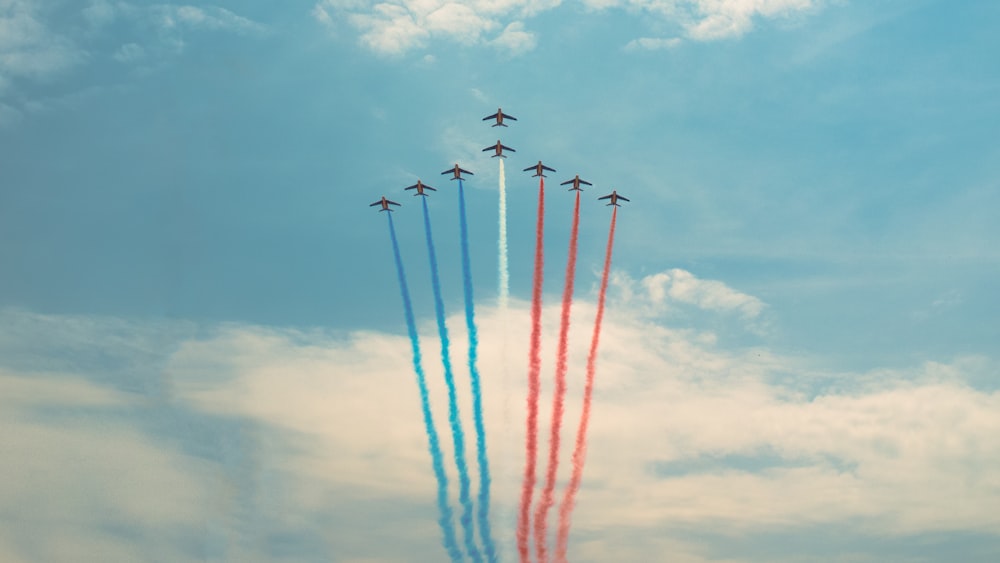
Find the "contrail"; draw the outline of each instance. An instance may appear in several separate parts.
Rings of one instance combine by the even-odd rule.
[[[535,514],[535,546],[539,563],[546,563],[548,559],[547,548],[547,521],[548,511],[554,503],[553,498],[558,466],[561,426],[563,415],[566,384],[568,336],[574,284],[579,222],[580,192],[577,191],[570,237],[562,303],[553,403],[550,428],[550,444],[546,477],[544,489]]]
[[[586,366],[586,380],[581,417],[578,428],[576,442],[572,457],[572,474],[559,508],[559,524],[557,538],[556,559],[557,563],[565,563],[571,519],[576,494],[580,486],[586,454],[587,434],[601,325],[603,317],[611,262],[616,222],[617,208],[614,208],[610,224],[606,253],[599,294],[595,323]]]
[[[487,452],[479,372],[477,367],[478,345],[478,336],[475,320],[473,291],[464,190],[462,180],[459,178],[459,196],[462,264],[465,304],[465,313],[468,336],[468,361],[472,391],[474,420],[477,442],[477,460],[479,468],[479,488],[477,521],[487,560],[494,563],[497,559],[496,548],[490,526],[490,496],[491,478]]]
[[[539,195],[537,216],[535,253],[531,313],[531,328],[528,381],[526,448],[526,460],[518,520],[517,539],[518,550],[522,563],[530,563],[529,545],[530,509],[536,479],[535,472],[537,449],[537,424],[541,361],[540,354],[542,296],[544,260],[544,178],[540,177]]]
[[[483,561],[476,546],[472,518],[473,509],[470,497],[470,482],[465,457],[464,435],[459,414],[455,385],[449,350],[450,345],[446,324],[435,250],[432,235],[426,198],[423,198],[424,224],[429,256],[437,322],[441,345],[441,352],[445,381],[447,386],[449,402],[449,421],[452,430],[455,462],[458,470],[460,488],[459,495],[463,510],[460,520],[463,530],[463,537],[466,550],[474,561]]]
[[[422,411],[433,468],[437,483],[437,500],[439,515],[438,522],[443,534],[443,545],[452,561],[459,562],[464,559],[458,547],[452,520],[452,510],[448,503],[447,480],[437,432],[432,417],[428,390],[421,359],[421,352],[411,302],[391,213],[387,213],[389,227],[407,327],[412,349],[412,361],[420,393]]]
[[[499,288],[498,303],[502,313],[506,312],[508,306],[509,294],[509,279],[508,256],[506,199],[505,172],[503,159],[499,159],[499,234],[498,251],[499,255],[498,259],[499,267]]]

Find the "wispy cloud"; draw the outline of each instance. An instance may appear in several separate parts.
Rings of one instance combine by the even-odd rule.
[[[359,31],[362,44],[381,55],[398,56],[411,50],[426,48],[432,39],[446,39],[469,45],[491,45],[510,55],[519,55],[534,49],[537,43],[536,34],[525,31],[525,20],[560,6],[560,0],[484,0],[468,3],[457,3],[444,0],[392,0],[375,4],[348,0],[321,0],[312,8],[312,16],[332,31],[345,22]],[[752,30],[755,20],[786,18],[816,9],[822,0],[583,0],[591,13],[614,9],[649,17],[678,26],[686,38],[697,41],[708,41],[742,36]],[[659,38],[643,37],[629,41],[625,50],[655,50],[676,47],[682,39],[678,37]]]

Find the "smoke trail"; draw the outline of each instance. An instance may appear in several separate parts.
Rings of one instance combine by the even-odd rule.
[[[387,213],[389,227],[407,327],[412,349],[412,361],[417,378],[421,402],[422,411],[434,473],[437,483],[437,500],[439,515],[438,522],[443,534],[443,545],[452,561],[457,562],[463,561],[463,557],[458,547],[452,520],[452,510],[448,503],[447,480],[437,432],[432,417],[428,390],[421,360],[421,352],[411,303],[391,213]]]
[[[526,448],[526,462],[522,487],[517,534],[518,550],[522,563],[530,562],[529,549],[530,508],[536,479],[535,472],[537,449],[537,419],[538,413],[539,377],[541,365],[540,351],[541,331],[541,319],[544,255],[544,178],[540,177],[536,232],[535,259],[534,265],[531,316],[532,324],[530,342],[528,382]]]
[[[454,455],[459,477],[459,496],[463,509],[460,521],[462,525],[465,548],[474,561],[482,561],[481,555],[476,547],[472,519],[473,510],[470,495],[470,483],[465,457],[464,435],[459,414],[453,372],[449,352],[450,344],[446,324],[435,250],[432,235],[426,198],[423,198],[424,223],[431,270],[437,322],[441,345],[441,352],[445,381],[447,386],[449,402],[449,422],[451,426],[454,444]]]
[[[462,263],[465,303],[465,313],[468,336],[468,362],[470,373],[474,419],[477,441],[477,460],[479,468],[479,488],[477,521],[487,560],[493,562],[497,560],[496,548],[492,535],[489,518],[490,512],[490,494],[491,478],[487,453],[479,372],[477,367],[478,345],[478,335],[474,315],[474,302],[464,192],[463,182],[459,178],[459,197]]]
[[[573,468],[571,478],[566,488],[559,510],[559,524],[557,538],[556,559],[557,563],[564,563],[566,559],[569,531],[576,494],[580,486],[586,454],[587,435],[600,332],[604,311],[612,253],[616,222],[617,208],[614,208],[610,224],[606,253],[599,294],[595,323],[586,366],[586,380],[581,417],[578,428],[576,442],[572,457]]]
[[[506,192],[504,162],[503,159],[499,159],[499,234],[498,251],[499,288],[498,303],[502,313],[506,311],[508,306],[509,292],[509,277],[507,231]]]
[[[553,497],[557,473],[561,426],[564,408],[566,385],[568,334],[574,285],[579,221],[580,191],[576,196],[569,246],[562,303],[553,404],[550,428],[550,445],[545,486],[535,514],[535,545],[539,563],[547,563],[547,521],[548,511],[554,503]]]

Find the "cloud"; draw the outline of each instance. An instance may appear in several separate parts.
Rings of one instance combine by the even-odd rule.
[[[46,78],[66,70],[86,60],[86,54],[68,38],[53,31],[40,17],[37,4],[23,0],[9,0],[0,5],[0,79],[7,80],[12,77]]]
[[[502,25],[502,20],[512,14],[533,14],[559,3],[513,1],[486,1],[470,3],[449,2],[434,0],[404,0],[380,3],[372,6],[365,3],[336,0],[322,0],[313,6],[312,17],[332,31],[340,21],[345,21],[360,31],[360,42],[375,52],[387,56],[398,56],[415,49],[425,48],[431,39],[445,39],[465,45],[493,45],[511,54],[521,54],[533,48],[535,44],[533,35],[523,30],[523,24],[515,21]],[[491,36],[497,30],[501,31]]]
[[[632,40],[625,45],[625,50],[658,50],[674,48],[682,43],[681,38],[654,38],[645,37]]]
[[[160,5],[149,8],[155,15],[160,26],[165,29],[172,29],[182,27],[194,29],[223,30],[241,33],[252,32],[261,32],[265,30],[264,26],[260,24],[223,8],[210,6],[206,7],[200,7],[188,5]]]
[[[394,0],[373,4],[349,0],[322,0],[314,5],[311,13],[318,22],[332,30],[343,20],[361,32],[360,42],[381,55],[398,56],[411,50],[427,48],[431,39],[448,39],[467,45],[492,45],[511,55],[521,55],[535,48],[537,41],[535,34],[524,31],[524,20],[561,6],[560,0],[484,0],[462,3],[439,0]],[[824,0],[584,0],[583,4],[593,13],[613,9],[622,10],[678,26],[686,38],[697,41],[707,41],[739,37],[751,31],[757,19],[784,19],[816,9]],[[642,37],[629,41],[626,50],[655,50],[675,47],[682,40],[678,37],[664,38]]]
[[[225,545],[228,556],[250,561],[276,552],[275,537],[304,550],[298,560],[329,560],[333,544],[341,558],[433,559],[440,554],[433,517],[433,482],[406,337],[362,330],[348,334],[236,324],[203,327],[4,311],[0,313],[0,420],[8,430],[0,440],[13,466],[0,493],[6,523],[29,512],[33,525],[0,534],[0,554],[11,551],[28,560],[64,560],[43,539],[63,537],[62,549],[86,549],[92,541],[106,554],[171,554],[182,544]],[[635,281],[621,273],[616,276],[631,293],[610,304],[602,335],[586,474],[574,523],[573,555],[582,560],[602,560],[614,552],[630,560],[654,560],[667,549],[684,561],[724,560],[725,537],[750,532],[795,536],[804,526],[837,527],[861,551],[867,536],[1000,532],[995,506],[1000,499],[1000,392],[969,383],[989,380],[999,366],[990,358],[962,358],[862,373],[831,373],[803,358],[789,358],[763,347],[725,349],[711,333],[649,316],[650,306],[684,305],[741,324],[762,314],[763,302],[723,284],[676,268]],[[515,301],[506,320],[488,305],[477,309],[484,404],[493,470],[495,522],[502,531],[517,499],[523,445],[527,303]],[[562,456],[567,461],[580,410],[581,380],[595,309],[593,297],[580,295],[574,304],[570,344],[570,374]],[[437,355],[434,323],[423,319],[420,330],[437,430],[447,437],[446,392]],[[461,415],[471,441],[470,389],[464,367],[464,318],[450,316]],[[551,373],[559,312],[557,303],[544,308],[543,373]],[[548,422],[552,389],[544,384],[540,420]],[[110,535],[101,530],[122,528],[131,533]],[[450,461],[450,439],[441,440]]]

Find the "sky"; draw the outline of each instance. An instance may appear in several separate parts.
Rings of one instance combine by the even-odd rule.
[[[460,506],[421,206],[404,188],[420,179],[439,190],[428,198],[467,450],[474,451],[456,183],[439,173],[457,163],[475,173],[464,181],[485,422],[493,475],[491,521],[503,561],[517,561],[514,528],[523,468],[532,275],[538,181],[522,170],[540,160],[557,170],[546,183],[540,449],[546,449],[573,195],[556,184],[577,175],[593,183],[582,194],[559,487],[566,483],[611,213],[596,197],[616,190],[631,200],[619,209],[585,467],[568,548],[571,561],[769,562],[992,561],[1000,560],[1000,354],[1000,225],[1000,128],[999,5],[989,1],[859,0],[435,0],[147,3],[103,0],[0,0],[0,452],[0,559],[7,561],[327,561],[361,563],[447,560],[438,523],[435,485],[385,215],[368,206],[383,195],[402,204],[393,214],[423,352],[434,422],[442,437],[452,506]],[[481,149],[499,140],[516,150],[506,160],[511,303],[498,304],[498,163]],[[481,120],[499,107],[518,119],[505,129]]]

